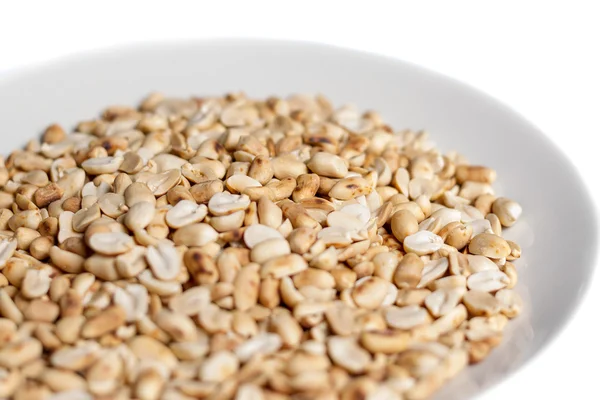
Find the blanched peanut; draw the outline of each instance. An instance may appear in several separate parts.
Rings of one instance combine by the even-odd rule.
[[[344,178],[348,172],[348,168],[345,161],[340,157],[330,153],[324,152],[316,152],[307,164],[308,168],[316,174],[332,178]]]
[[[399,329],[406,330],[430,323],[432,319],[426,309],[417,305],[409,305],[402,307],[390,307],[385,310],[385,319],[389,327]]]
[[[398,263],[399,259],[397,255],[393,253],[389,252],[383,252],[383,251],[373,256],[374,271],[374,275],[391,282],[393,280]]]
[[[115,329],[125,323],[125,312],[120,306],[112,306],[101,312],[93,318],[88,320],[82,327],[81,335],[85,338],[93,338],[98,337]]]
[[[156,199],[149,188],[145,183],[135,182],[126,189],[124,193],[124,197],[126,205],[130,208],[137,203],[142,202],[148,202],[152,204],[156,204]]]
[[[506,261],[504,265],[500,267],[502,272],[507,276],[509,281],[506,287],[506,288],[511,289],[515,287],[518,281],[518,276],[516,268],[514,264],[508,261]]]
[[[489,194],[483,194],[485,195],[478,196],[475,200],[473,205],[484,215],[486,215],[490,213],[492,209],[492,205],[496,199],[497,198],[493,195]]]
[[[406,349],[409,344],[411,336],[409,332],[403,331],[366,331],[361,334],[361,344],[372,353],[378,353],[391,354],[400,352]]]
[[[470,181],[467,181],[463,183],[458,195],[469,200],[473,200],[478,197],[485,194],[489,194],[494,195],[494,192],[490,184],[486,183]]]
[[[310,286],[322,289],[330,289],[335,287],[335,280],[329,272],[322,270],[311,268],[303,271],[293,276],[293,280],[295,287],[299,289],[306,286]]]
[[[52,241],[48,236],[42,236],[37,238],[32,241],[29,247],[29,251],[31,255],[39,260],[44,260],[49,256],[50,248],[53,246]]]
[[[332,269],[331,274],[335,281],[337,290],[341,291],[345,289],[349,289],[353,286],[357,279],[357,275],[355,271],[344,267],[345,268]]]
[[[259,182],[253,179],[248,176],[240,174],[236,174],[229,177],[225,182],[227,188],[230,192],[235,193],[242,193],[248,188],[259,187],[263,186]]]
[[[201,284],[213,284],[219,279],[219,273],[214,259],[200,248],[192,248],[185,252],[183,259],[183,261],[190,275],[195,281]]]
[[[85,259],[79,255],[63,250],[56,246],[50,247],[49,254],[50,258],[55,266],[68,273],[78,273],[82,271]]]
[[[210,219],[209,224],[218,232],[225,232],[229,231],[234,230],[241,227],[244,223],[246,215],[244,211],[237,211],[228,215],[220,216],[214,216]]]
[[[429,231],[423,230],[408,236],[404,239],[403,246],[406,252],[414,253],[420,256],[430,254],[438,250],[442,247],[443,242],[441,238],[437,235]]]
[[[496,270],[485,270],[483,271],[474,273],[467,278],[467,285],[469,289],[474,290],[479,290],[489,292],[497,291],[497,290],[505,288],[511,282],[506,274],[500,271]]]
[[[7,368],[12,368],[19,367],[28,362],[36,359],[42,355],[42,345],[38,340],[31,338],[22,341],[23,342],[12,343],[0,350],[0,366]]]
[[[317,228],[319,224],[315,219],[313,219],[303,207],[288,200],[283,200],[280,204],[284,217],[288,219],[294,228],[302,227]]]
[[[212,196],[208,202],[208,211],[215,216],[225,216],[240,211],[246,210],[250,204],[250,199],[245,195],[241,195],[231,194],[227,192],[222,192]]]
[[[247,247],[251,249],[259,243],[266,240],[271,239],[281,239],[284,237],[278,231],[272,228],[265,225],[259,224],[255,224],[248,227],[244,233],[244,241]]]
[[[50,271],[46,270],[42,270],[28,269],[23,280],[21,284],[21,290],[22,294],[28,298],[33,298],[40,297],[46,294],[50,287],[51,278],[50,277]]]
[[[503,289],[496,292],[495,297],[498,301],[499,306],[502,313],[508,317],[513,318],[520,314],[522,310],[523,306],[523,301],[519,295],[514,290],[508,289]]]
[[[203,223],[196,223],[177,229],[173,236],[173,240],[176,245],[182,245],[190,247],[193,246],[202,246],[217,240],[218,234],[214,228],[207,224]]]
[[[387,292],[388,282],[378,277],[365,277],[356,282],[355,286],[352,292],[352,297],[356,304],[364,308],[371,309],[375,309],[381,305]]]
[[[165,310],[161,310],[155,315],[154,319],[157,325],[175,340],[181,342],[194,342],[197,338],[197,332],[196,327],[192,319],[184,314],[172,312]]]
[[[261,267],[261,277],[271,276],[275,278],[279,278],[292,275],[305,270],[308,266],[305,260],[300,256],[296,254],[287,255],[275,258],[268,261]]]
[[[485,183],[494,183],[496,176],[496,172],[490,168],[479,166],[458,165],[455,172],[457,181],[462,184],[466,181],[469,181]]]
[[[199,183],[193,186],[189,189],[192,196],[197,203],[207,203],[215,194],[223,192],[224,186],[222,181],[218,180],[212,180]]]
[[[34,240],[41,235],[35,230],[28,228],[22,227],[17,229],[15,233],[15,237],[17,242],[17,246],[19,250],[28,250],[31,244]]]
[[[496,199],[492,205],[492,211],[498,218],[503,226],[508,227],[512,226],[518,219],[522,213],[522,207],[516,202],[506,198],[502,197]]]
[[[401,258],[393,278],[395,284],[400,288],[412,288],[416,287],[420,280],[424,265],[423,261],[414,253],[409,253]]]
[[[292,178],[296,179],[301,175],[306,174],[308,171],[306,165],[293,154],[286,154],[271,159],[274,176],[278,179]]]
[[[507,257],[511,251],[510,247],[504,239],[496,235],[487,233],[481,233],[473,238],[469,244],[469,251],[473,254],[486,256],[486,257],[498,259]]]
[[[486,215],[485,219],[490,222],[490,227],[492,231],[495,235],[499,236],[501,235],[502,227],[499,217],[492,213]]]
[[[417,285],[417,288],[422,288],[427,286],[434,281],[440,278],[445,274],[448,269],[449,263],[448,258],[445,257],[430,261],[424,265],[422,272],[421,279]]]
[[[507,241],[511,249],[511,253],[506,257],[507,260],[512,261],[517,259],[520,258],[521,254],[521,247],[516,243],[512,241],[508,240]]]
[[[38,207],[42,208],[47,206],[54,201],[61,199],[64,192],[62,188],[55,183],[51,183],[46,186],[37,190],[34,195],[34,202]]]
[[[370,193],[372,189],[364,178],[360,177],[352,177],[348,178],[342,179],[333,186],[329,192],[329,196],[336,199],[343,200],[349,200]]]
[[[290,254],[290,245],[288,241],[284,239],[274,238],[276,239],[269,239],[261,242],[254,246],[252,250],[250,255],[251,261],[258,263],[263,263],[271,259]]]
[[[257,211],[260,224],[268,226],[272,228],[276,229],[280,226],[283,221],[283,217],[281,209],[267,197],[263,196],[258,200],[257,207]]]
[[[418,224],[417,220],[414,215],[410,212],[406,210],[400,210],[392,215],[391,220],[391,228],[394,235],[400,242],[403,242],[406,237],[415,234],[418,230]]]
[[[465,294],[466,290],[464,286],[460,287],[441,287],[437,289],[425,298],[425,305],[433,317],[440,317],[446,314],[456,307]]]
[[[503,229],[516,223],[522,212],[521,205],[494,193],[495,169],[470,164],[457,152],[443,153],[432,147],[427,133],[392,129],[375,110],[362,113],[352,106],[335,107],[324,96],[295,95],[285,98],[254,99],[239,91],[217,97],[170,98],[153,92],[138,107],[109,106],[96,118],[80,122],[72,134],[53,124],[45,130],[42,141],[32,140],[0,162],[0,397],[19,399],[194,399],[281,400],[285,398],[325,400],[427,399],[468,364],[482,361],[502,341],[504,327],[525,307],[515,288],[521,246],[503,238]]]
[[[488,292],[475,290],[470,290],[464,294],[463,302],[471,315],[478,316],[491,316],[498,313],[499,303],[495,297]]]
[[[333,362],[351,373],[359,373],[365,370],[371,361],[371,357],[368,352],[357,345],[356,339],[349,337],[332,336],[328,340],[327,344],[329,356],[332,358]]]
[[[250,166],[248,172],[248,176],[256,180],[263,185],[267,184],[273,176],[273,168],[271,162],[268,157],[263,156],[259,155],[260,156],[255,157]]]
[[[459,224],[449,231],[445,239],[445,243],[459,250],[463,249],[467,245],[471,239],[473,233],[473,229],[472,225],[465,225]]]
[[[281,281],[271,277],[268,277],[261,280],[260,285],[258,296],[258,303],[263,306],[269,309],[273,309],[280,304],[281,298],[280,290],[282,286]],[[293,292],[297,295],[300,296],[300,292]]]
[[[410,212],[417,218],[417,222],[422,222],[426,218],[422,208],[414,201],[409,201],[405,202],[402,202],[393,206],[392,212],[393,214],[401,210],[406,210]]]
[[[299,202],[305,199],[308,199],[314,197],[319,187],[319,181],[320,183],[319,175],[315,174],[303,174],[296,177],[297,185],[292,194],[292,198],[294,202]]]
[[[242,268],[234,281],[234,291],[233,295],[236,308],[242,311],[245,311],[257,304],[259,289],[260,278],[259,273],[260,266],[257,264],[251,263]]]
[[[139,201],[131,206],[125,216],[123,221],[126,227],[132,231],[135,231],[146,228],[151,222],[153,220],[155,213],[155,207],[153,203],[146,201]]]

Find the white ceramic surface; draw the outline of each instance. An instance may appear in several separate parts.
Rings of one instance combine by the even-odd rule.
[[[594,207],[573,166],[549,140],[533,126],[504,106],[471,88],[448,78],[399,61],[373,55],[307,43],[248,40],[216,40],[212,41],[148,44],[100,51],[74,56],[0,77],[0,123],[1,153],[5,155],[42,131],[49,123],[56,122],[71,127],[79,120],[94,116],[109,104],[135,104],[150,91],[159,91],[175,96],[214,94],[242,90],[252,96],[284,95],[295,92],[323,93],[339,105],[352,102],[362,109],[377,109],[394,128],[426,129],[443,150],[455,149],[464,154],[474,163],[481,163],[496,168],[499,178],[495,187],[498,193],[516,199],[523,205],[524,213],[519,223],[507,232],[508,237],[521,244],[524,256],[516,263],[520,272],[518,289],[525,298],[527,307],[525,314],[511,322],[504,343],[485,361],[461,374],[444,388],[435,398],[461,400],[473,397],[516,370],[550,341],[565,324],[585,291],[596,261],[597,221]]]

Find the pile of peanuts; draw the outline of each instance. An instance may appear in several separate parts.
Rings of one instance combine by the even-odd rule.
[[[518,277],[513,261],[521,256],[520,246],[502,238],[502,228],[514,225],[522,210],[517,202],[494,195],[495,170],[470,164],[456,151],[441,155],[424,132],[395,131],[375,112],[359,113],[352,105],[335,109],[323,96],[292,95],[286,99],[253,100],[238,92],[219,97],[179,99],[152,93],[138,108],[111,105],[99,118],[80,122],[71,134],[55,123],[43,135],[0,161],[0,398],[36,400],[153,399],[319,400],[350,399],[386,400],[425,399],[469,364],[481,361],[501,342],[506,322],[520,313],[523,303],[513,289]]]

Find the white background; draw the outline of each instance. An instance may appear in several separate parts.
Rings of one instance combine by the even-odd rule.
[[[0,72],[82,50],[130,42],[180,38],[235,37],[261,37],[297,39],[327,43],[389,55],[419,64],[471,84],[508,104],[543,130],[575,163],[596,199],[600,195],[597,138],[600,134],[600,62],[599,53],[600,23],[594,2],[563,1],[559,4],[537,1],[376,2],[296,1],[292,2],[230,1],[213,0],[206,2],[128,2],[124,1],[78,2],[0,3]],[[544,351],[515,375],[483,396],[485,400],[541,398],[599,398],[597,387],[600,352],[598,341],[600,290],[599,274],[595,274],[593,285],[566,330]]]

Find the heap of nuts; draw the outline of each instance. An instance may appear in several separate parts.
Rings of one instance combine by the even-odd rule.
[[[109,106],[100,118],[82,122],[68,135],[58,124],[48,127],[40,141],[33,140],[0,162],[0,398],[70,400],[107,399],[173,400],[202,399],[270,400],[287,399],[349,399],[390,400],[427,398],[468,364],[482,361],[501,340],[506,323],[521,312],[522,302],[513,289],[518,279],[513,260],[520,257],[520,246],[502,238],[502,228],[513,225],[522,212],[518,203],[494,194],[495,170],[470,164],[457,153],[440,154],[424,132],[395,131],[375,112],[359,113],[350,105],[336,109],[322,96],[294,95],[286,99],[253,100],[236,93],[217,98],[171,99],[152,93],[139,107]]]

